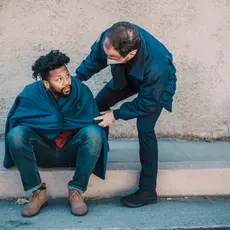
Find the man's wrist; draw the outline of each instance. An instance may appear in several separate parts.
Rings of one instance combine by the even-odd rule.
[[[116,120],[120,119],[120,109],[115,109],[117,110],[113,110],[113,114],[115,119]]]
[[[81,82],[84,81],[85,81],[84,76],[82,74],[78,73],[77,73],[75,77],[79,79]]]

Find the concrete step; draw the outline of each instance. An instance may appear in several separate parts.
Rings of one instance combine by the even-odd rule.
[[[171,140],[159,140],[159,170],[157,191],[160,196],[188,196],[211,195],[230,195],[230,142],[217,142],[213,143],[201,142],[194,142]],[[87,197],[94,198],[106,198],[124,195],[136,190],[138,182],[140,167],[138,149],[138,141],[134,139],[130,140],[124,139],[119,140],[110,140],[110,149],[108,161],[108,167],[106,180],[102,180],[92,175],[90,181],[87,193]],[[49,195],[54,198],[67,196],[67,184],[73,174],[74,169],[64,168],[57,168],[53,169],[40,169],[42,180],[47,183]],[[25,195],[21,184],[21,180],[18,172],[16,168],[8,169],[4,169],[2,165],[4,150],[4,144],[2,139],[0,145],[1,152],[0,155],[0,198],[15,197],[21,197]]]

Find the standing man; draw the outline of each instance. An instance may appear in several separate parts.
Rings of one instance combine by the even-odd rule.
[[[172,110],[172,103],[176,88],[176,70],[173,64],[172,56],[165,46],[145,30],[135,25],[128,22],[118,22],[101,34],[101,35],[91,48],[91,52],[76,70],[76,76],[82,81],[86,81],[93,75],[109,65],[111,66],[112,79],[107,84],[99,93],[95,98],[102,115],[94,119],[102,121],[98,124],[105,129],[108,135],[109,127],[118,119],[127,120],[137,118],[137,126],[140,149],[140,159],[142,167],[139,183],[139,190],[131,195],[121,198],[121,203],[129,207],[137,207],[158,202],[157,201],[156,185],[158,166],[158,156],[157,137],[156,139],[154,128],[163,108],[171,112]],[[119,109],[111,111],[109,107],[137,93],[137,98],[130,102],[123,103]]]

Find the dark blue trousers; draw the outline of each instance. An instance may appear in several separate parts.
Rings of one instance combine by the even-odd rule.
[[[156,188],[157,177],[158,165],[158,146],[157,139],[155,135],[155,125],[159,117],[162,110],[162,107],[159,103],[159,107],[156,112],[150,115],[142,117],[137,117],[137,126],[139,142],[140,148],[139,153],[141,165],[142,167],[139,182],[139,188],[142,190],[151,190]],[[113,88],[113,80],[111,80],[99,93],[96,98],[97,103],[100,111],[108,110],[117,103],[133,95],[138,93],[138,90],[133,84],[129,83],[124,89],[115,91]],[[109,129],[108,127],[104,129],[109,135]]]

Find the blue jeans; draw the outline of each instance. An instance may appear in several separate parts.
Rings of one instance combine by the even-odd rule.
[[[23,126],[18,126],[10,130],[7,137],[10,153],[20,173],[24,189],[28,194],[39,188],[41,184],[41,180],[38,167],[48,168],[55,167],[76,167],[74,175],[72,179],[68,184],[68,189],[75,189],[82,193],[86,191],[88,184],[89,178],[93,171],[100,154],[103,142],[103,131],[98,125],[89,125],[77,131],[75,135],[70,138],[63,148],[60,149],[54,145],[49,144],[34,131],[30,128]]]

